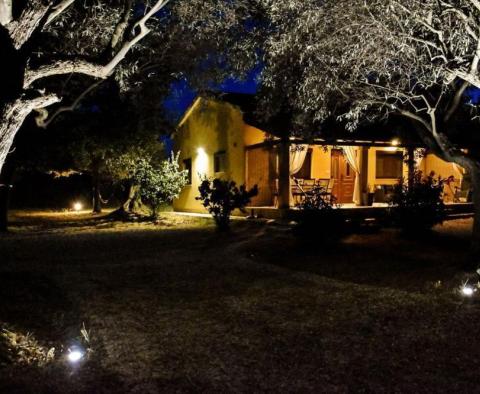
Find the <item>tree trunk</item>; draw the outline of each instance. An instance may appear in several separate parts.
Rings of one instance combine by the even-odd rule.
[[[16,134],[22,125],[25,119],[34,108],[41,108],[50,105],[59,101],[58,97],[52,95],[48,95],[29,100],[23,100],[19,99],[4,105],[2,109],[0,109],[0,171],[1,171],[5,162],[6,158],[10,151]]]
[[[99,169],[97,164],[95,164],[92,173],[92,201],[93,213],[98,214],[102,212],[102,202],[100,190],[100,180]]]
[[[407,150],[407,156],[408,176],[408,186],[409,190],[411,190],[413,186],[414,182],[415,172],[415,151],[413,147],[408,147]]]
[[[284,138],[279,145],[279,168],[278,191],[278,208],[283,210],[290,209],[290,196],[291,192],[290,179],[290,143],[288,138]]]
[[[2,171],[0,178],[0,232],[4,232],[8,231],[8,210],[10,197],[11,185],[12,180],[14,171],[13,166],[5,166]]]
[[[10,190],[10,185],[1,184],[0,187],[0,232],[7,232],[8,230],[8,210]]]
[[[477,259],[474,263],[480,266],[480,169],[475,167],[470,170],[471,172],[473,204],[474,204],[474,219],[472,235],[472,250],[473,256]]]
[[[122,210],[125,212],[134,212],[140,208],[141,204],[139,200],[139,193],[140,187],[141,186],[130,183],[129,185],[128,194],[126,201],[122,204]]]

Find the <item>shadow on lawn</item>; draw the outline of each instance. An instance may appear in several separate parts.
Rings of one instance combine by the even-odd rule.
[[[61,332],[62,328],[72,323],[76,313],[75,308],[64,291],[60,288],[50,279],[43,275],[27,272],[0,272],[0,300],[0,313],[1,319],[24,331],[40,333],[46,339],[56,339]]]
[[[251,243],[246,250],[251,255],[257,255],[260,260],[297,271],[305,271],[338,280],[360,284],[389,287],[410,291],[431,290],[438,281],[442,281],[442,286],[459,286],[456,282],[458,273],[470,269],[471,261],[468,238],[456,236],[449,233],[435,231],[415,238],[405,238],[397,230],[387,229],[371,234],[356,234],[335,245],[324,245],[320,242],[306,242],[290,236],[267,238],[257,243]]]
[[[91,343],[95,350],[94,357],[77,370],[67,364],[62,352],[71,340],[79,336],[79,328],[81,324],[76,306],[65,292],[46,276],[27,272],[0,272],[0,330],[3,323],[10,331],[25,335],[29,333],[35,341],[47,349],[54,347],[56,356],[54,361],[42,366],[35,364],[12,364],[0,365],[0,393],[66,393],[115,392],[119,390],[122,384],[118,376],[112,374],[102,368],[99,361],[103,351],[102,343]],[[105,383],[99,386],[99,382]]]

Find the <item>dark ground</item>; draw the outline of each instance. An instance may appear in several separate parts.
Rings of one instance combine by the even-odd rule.
[[[167,214],[160,225],[114,223],[85,214],[32,212],[16,212],[11,234],[0,236],[0,324],[19,335],[29,332],[42,348],[56,347],[55,360],[42,366],[14,364],[0,366],[0,393],[81,393],[234,392],[468,392],[479,392],[480,342],[478,331],[480,304],[462,299],[455,290],[461,283],[463,269],[469,263],[468,242],[469,220],[449,222],[425,239],[405,240],[394,230],[352,236],[335,248],[299,244],[286,227],[241,221],[235,223],[232,234],[219,235],[208,220]],[[66,364],[62,349],[73,337],[78,337],[83,323],[90,334],[92,352],[88,360],[74,368]]]

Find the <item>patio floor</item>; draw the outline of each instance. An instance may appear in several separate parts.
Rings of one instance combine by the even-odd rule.
[[[387,213],[388,205],[387,203],[375,203],[371,206],[358,206],[352,203],[353,204],[342,204],[339,208],[346,212],[344,213],[353,219],[358,219],[362,220],[371,219],[379,219]],[[247,207],[247,215],[260,218],[277,219],[294,219],[299,208],[292,207],[287,210],[282,210],[272,206],[270,207]],[[446,210],[447,220],[470,217],[472,216],[474,211],[473,204],[469,203],[446,203]]]

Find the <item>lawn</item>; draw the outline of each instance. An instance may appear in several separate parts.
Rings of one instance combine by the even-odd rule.
[[[36,212],[15,212],[11,232],[0,237],[0,325],[18,335],[32,334],[30,339],[46,350],[55,346],[55,359],[43,365],[2,362],[0,369],[0,393],[40,393],[277,392],[478,392],[480,303],[462,298],[456,290],[468,265],[468,236],[471,220],[459,220],[446,223],[424,239],[405,239],[392,229],[352,236],[336,247],[301,243],[293,237],[289,227],[272,223],[236,221],[230,234],[217,234],[210,220],[166,213],[158,225],[111,222],[104,217],[93,218],[88,214]],[[83,324],[89,333],[91,352],[87,360],[74,367],[65,362],[65,349],[72,338],[79,337]]]

